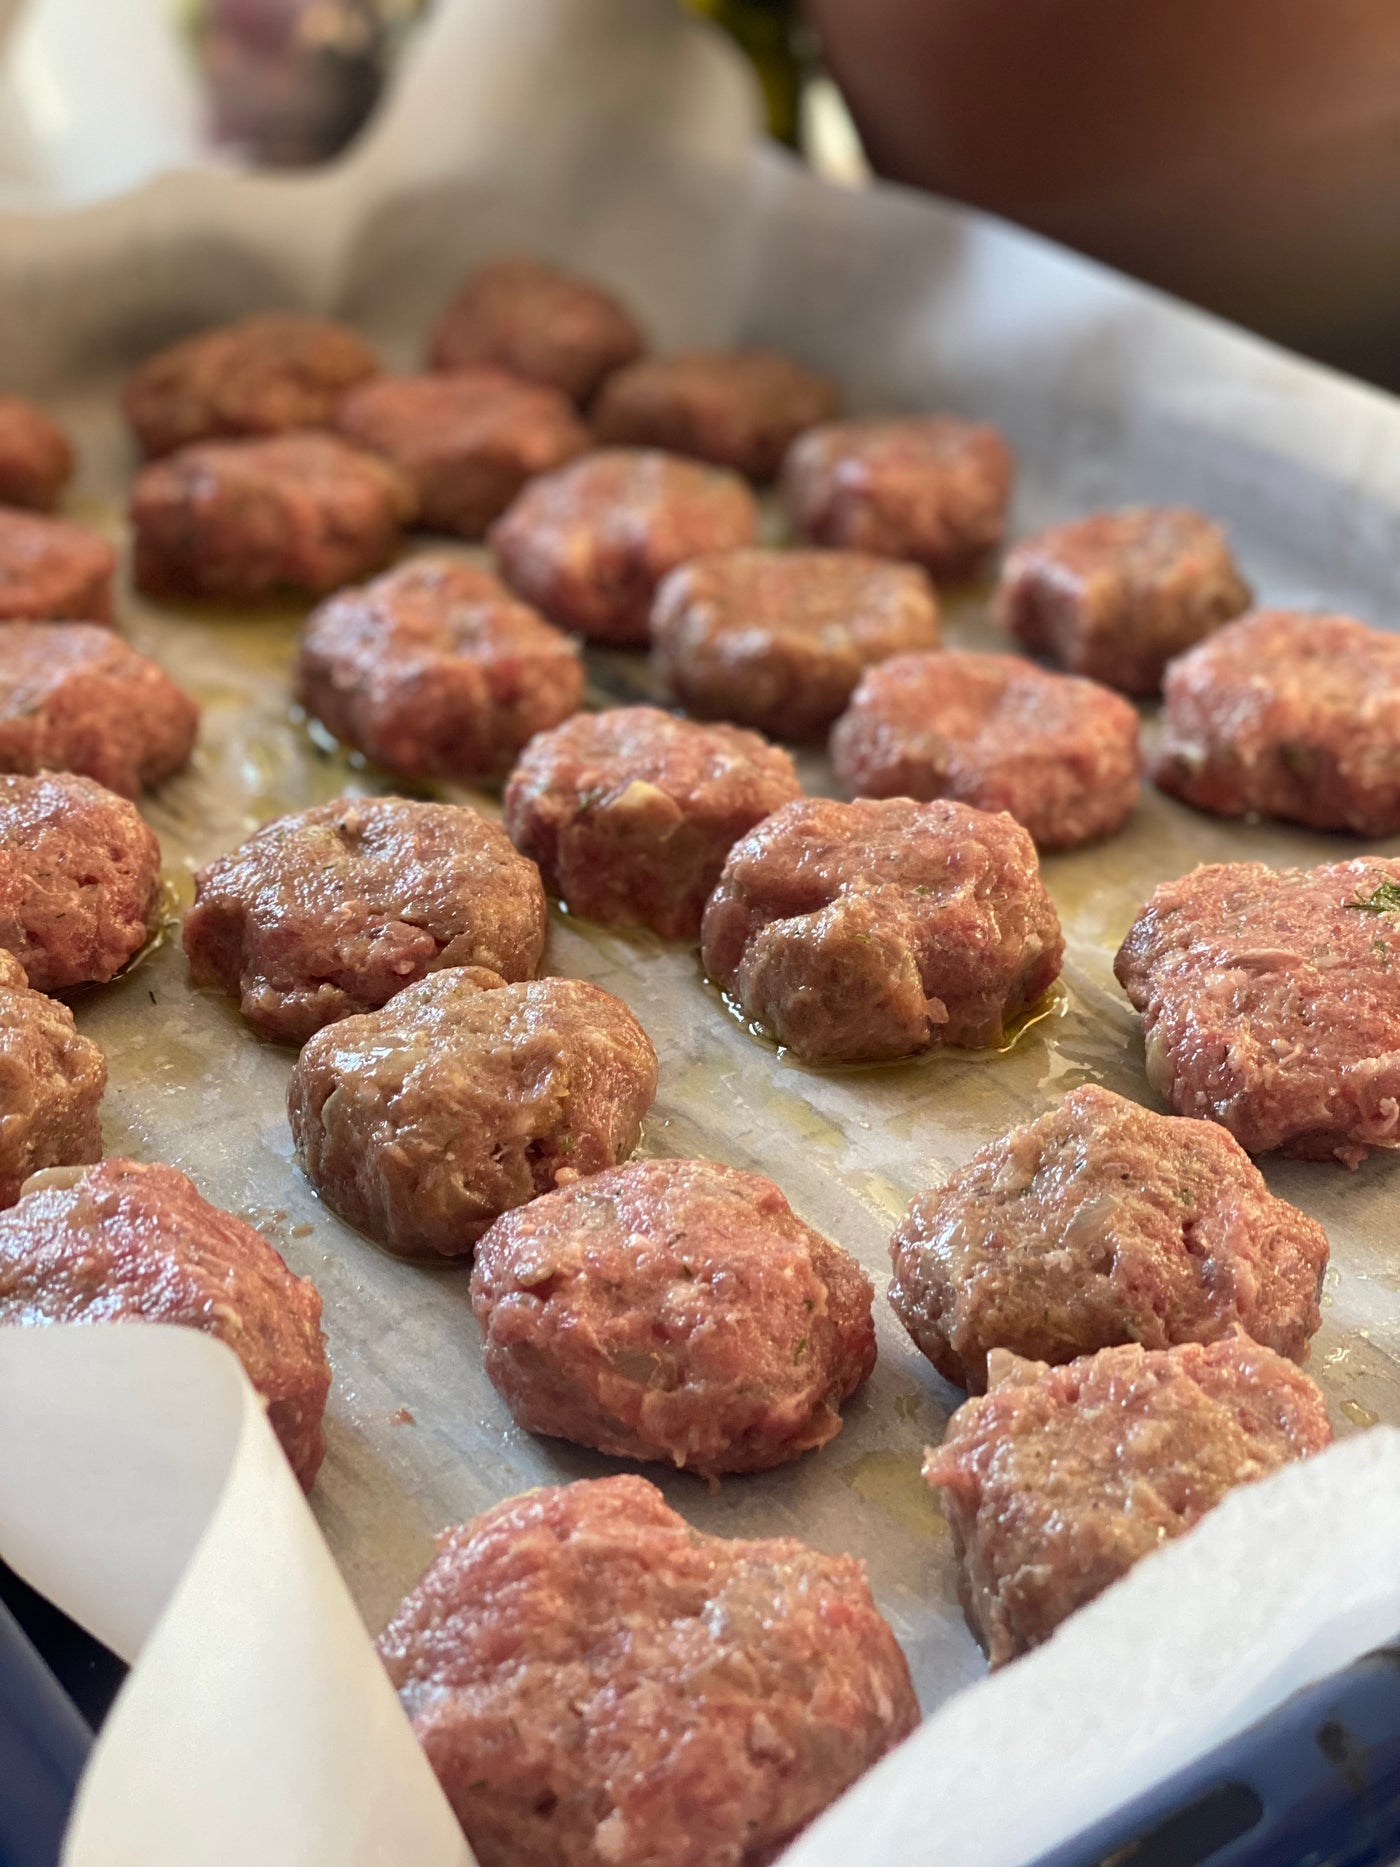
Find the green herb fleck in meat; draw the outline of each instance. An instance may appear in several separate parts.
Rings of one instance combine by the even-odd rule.
[[[798,1362],[802,1357],[807,1349],[810,1337],[805,1334],[797,1343],[794,1350],[793,1359],[794,1363]]]
[[[1345,904],[1346,909],[1375,914],[1388,913],[1400,911],[1400,882],[1388,877],[1381,881],[1369,896],[1359,897]]]

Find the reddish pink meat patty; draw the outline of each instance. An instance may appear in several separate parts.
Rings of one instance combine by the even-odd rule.
[[[917,1725],[919,1714],[904,1656],[872,1599],[861,1563],[819,1553],[792,1539],[730,1540],[697,1533],[641,1477],[619,1476],[528,1492],[439,1537],[437,1556],[379,1639],[379,1653],[481,1867],[765,1867],[824,1808]]]
[[[46,993],[109,980],[144,946],[155,927],[160,897],[160,845],[133,805],[85,776],[46,773],[36,776],[0,774],[0,945],[17,958],[34,990]]]
[[[821,733],[844,708],[866,667],[905,650],[935,648],[940,640],[939,609],[931,586],[921,569],[845,552],[740,549],[696,558],[670,574],[659,590],[651,621],[654,666],[681,704],[700,715],[737,721],[786,739],[803,739]]]
[[[141,590],[158,597],[189,596],[247,601],[294,589],[320,595],[379,570],[393,555],[417,506],[412,486],[399,469],[328,434],[292,433],[269,438],[201,443],[145,467],[137,477],[129,511],[134,529],[134,578]]]
[[[530,483],[491,529],[490,540],[508,584],[553,620],[598,642],[624,646],[645,645],[655,587],[675,566],[704,553],[752,543],[757,531],[757,509],[752,494],[736,475],[650,450],[598,450]]]
[[[1118,951],[1114,971],[1144,1023],[1148,1080],[1178,1113],[1217,1120],[1253,1155],[1272,1151],[1357,1165],[1373,1147],[1400,1147],[1400,859],[1368,858],[1306,870],[1273,870],[1258,862],[1203,866],[1157,888]]]
[[[224,1342],[238,1357],[251,1383],[267,1404],[268,1420],[303,1488],[310,1489],[325,1452],[322,1419],[331,1377],[321,1327],[322,1301],[313,1283],[293,1275],[277,1251],[251,1226],[205,1201],[188,1178],[171,1167],[112,1158],[98,1165],[45,1173],[13,1208],[0,1214],[0,1326],[140,1321],[194,1327]]]
[[[1166,663],[1248,608],[1251,593],[1234,563],[1223,530],[1200,514],[1187,508],[1135,507],[1096,514],[1048,529],[1020,543],[1006,558],[997,594],[998,619],[1033,653],[1042,654],[1066,669],[1132,695],[1149,696],[1159,691]]]
[[[330,425],[344,393],[379,370],[379,360],[371,347],[345,326],[312,316],[275,311],[197,333],[154,354],[130,377],[123,394],[123,408],[147,456],[163,455],[197,441],[267,435]]]
[[[519,257],[499,259],[471,275],[443,314],[432,336],[431,363],[436,370],[453,371],[477,365],[496,365],[523,379],[553,387],[584,406],[607,375],[638,358],[645,346],[644,336],[625,307],[598,285],[537,261]]]
[[[437,973],[400,993],[379,1011],[340,1021],[308,1041],[294,1068],[288,1095],[289,1120],[309,1177],[334,1210],[374,1240],[405,1255],[464,1255],[498,1215],[556,1187],[619,1164],[634,1148],[657,1085],[657,1056],[643,1029],[623,1002],[587,981],[552,978],[510,985],[484,968],[468,967]]]
[[[53,510],[72,474],[74,465],[72,448],[62,428],[39,407],[18,397],[0,395],[0,505],[23,507],[45,512]]]
[[[997,1350],[991,1358],[989,1392],[953,1414],[942,1447],[925,1455],[924,1478],[940,1489],[960,1568],[960,1593],[969,1624],[995,1667],[1045,1641],[1058,1625],[1168,1540],[1187,1532],[1234,1488],[1325,1448],[1332,1438],[1323,1395],[1300,1369],[1242,1334],[1207,1345],[1192,1342],[1160,1351],[1119,1345],[1052,1369]]]
[[[1093,1084],[1069,1093],[1053,1111],[982,1148],[944,1184],[916,1197],[892,1239],[890,1301],[914,1340],[945,1378],[976,1393],[985,1390],[988,1354],[997,1349],[1055,1365],[1128,1341],[1150,1349],[1219,1339],[1240,1326],[1256,1341],[1298,1362],[1321,1323],[1319,1302],[1329,1245],[1323,1227],[1268,1191],[1264,1178],[1235,1141],[1214,1123],[1161,1116]]]
[[[811,543],[911,561],[923,565],[936,578],[958,579],[972,574],[1002,539],[1014,472],[1012,453],[996,429],[947,416],[847,420],[813,429],[794,444],[783,466],[783,495],[797,536]]]
[[[1001,1042],[1009,1022],[1044,995],[1059,973],[1064,948],[1055,909],[1041,882],[1031,839],[1013,820],[942,800],[923,805],[906,799],[842,803],[812,798],[790,803],[760,824],[733,848],[703,918],[702,952],[706,970],[744,1012],[802,1060],[811,1063],[871,1061],[910,1055],[936,1044],[986,1046]]]
[[[109,624],[112,619],[112,580],[116,562],[114,547],[96,533],[61,519],[18,511],[0,510],[0,624],[23,620],[81,620]]]
[[[9,952],[0,951],[0,1207],[13,1205],[26,1178],[41,1169],[97,1161],[102,1152],[99,1106],[108,1080],[105,1060],[98,1046],[78,1033],[69,1007],[27,988],[23,969]]]
[[[896,656],[868,670],[831,735],[830,750],[835,773],[847,790],[866,797],[953,798],[986,811],[1007,811],[1025,826],[1041,850],[1064,850],[1112,834],[1129,817],[1140,795],[1139,723],[1135,709],[1124,699],[1093,682],[1046,672],[1017,657],[954,651]]]
[[[583,698],[585,674],[577,646],[518,600],[491,574],[451,558],[414,558],[367,586],[343,592],[314,611],[301,637],[297,697],[333,734],[403,777],[467,780],[504,776],[528,740],[574,714]]]
[[[802,793],[790,755],[751,733],[728,726],[701,726],[641,705],[581,715],[531,742],[511,777],[504,799],[504,825],[517,848],[539,865],[546,889],[576,914],[606,925],[643,925],[671,940],[697,937],[704,907],[735,841],[771,812]]]
[[[523,1427],[627,1458],[661,1461],[707,1474],[771,1469],[826,1443],[841,1429],[840,1407],[872,1373],[876,1357],[871,1282],[854,1259],[799,1219],[772,1181],[707,1161],[665,1160],[639,1162],[564,1187],[498,1219],[479,1244],[472,1275],[472,1303],[485,1343],[485,1370]]]

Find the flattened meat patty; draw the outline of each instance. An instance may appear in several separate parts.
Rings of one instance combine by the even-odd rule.
[[[24,507],[43,512],[52,511],[72,474],[74,463],[71,446],[62,428],[40,408],[20,397],[0,396],[0,505]]]
[[[638,1021],[621,1001],[589,982],[553,978],[511,985],[485,969],[468,967],[437,973],[400,993],[378,1012],[339,1021],[308,1042],[295,1065],[288,1093],[289,1119],[309,1176],[327,1202],[349,1222],[391,1250],[413,1255],[467,1255],[494,1218],[555,1187],[615,1165],[634,1149],[657,1084],[657,1055]]]
[[[1008,1025],[1046,992],[1059,973],[1064,948],[1055,909],[1041,882],[1031,839],[1013,820],[942,800],[923,805],[906,799],[846,803],[804,798],[777,811],[735,846],[704,914],[701,949],[707,972],[743,1010],[804,1062],[872,1061],[914,1054],[937,1043],[984,1047],[1001,1041]]]
[[[892,1239],[890,1302],[919,1347],[947,1379],[975,1393],[985,1390],[988,1353],[1001,1348],[1031,1360],[1057,1364],[1124,1342],[1162,1350],[1185,1341],[1212,1342],[1240,1327],[1257,1342],[1300,1362],[1322,1320],[1319,1302],[1329,1243],[1321,1225],[1269,1192],[1262,1175],[1235,1141],[1214,1123],[1161,1116],[1093,1084],[1069,1093],[1053,1111],[982,1148],[942,1186],[916,1197]]]
[[[539,865],[546,889],[574,913],[608,925],[643,925],[669,939],[693,939],[699,934],[702,912],[734,842],[771,812],[802,793],[790,755],[738,727],[698,725],[641,705],[581,715],[531,742],[511,777],[504,799],[504,825],[517,848]]]
[[[300,641],[298,699],[337,737],[404,777],[470,780],[504,776],[528,740],[577,712],[586,680],[578,648],[485,571],[447,557],[416,557],[367,586],[342,592],[312,613]]]
[[[417,501],[410,482],[390,463],[327,434],[291,433],[270,438],[201,443],[145,467],[137,477],[129,511],[134,529],[134,577],[139,588],[156,597],[190,596],[253,601],[287,589],[322,594],[381,569],[399,546],[402,526],[413,518]]]
[[[747,487],[736,475],[651,450],[599,450],[530,483],[491,530],[489,538],[508,584],[560,625],[600,642],[624,646],[645,645],[656,585],[676,566],[700,554],[752,543],[757,531],[757,507]]]
[[[193,982],[239,995],[241,1014],[268,1038],[299,1044],[332,1020],[375,1008],[430,971],[481,965],[511,980],[531,978],[543,956],[548,912],[537,869],[517,854],[502,831],[470,807],[387,798],[344,798],[265,824],[251,839],[196,874],[196,899],[184,922],[184,942]]]
[[[1166,663],[1248,608],[1251,593],[1236,567],[1222,529],[1192,509],[1144,506],[1099,513],[1048,529],[1022,542],[1006,556],[996,600],[998,619],[1031,652],[1044,655],[1064,668],[1134,696],[1158,693]]]
[[[936,648],[940,638],[939,609],[931,586],[922,570],[848,552],[742,549],[695,558],[670,574],[658,592],[651,623],[654,666],[681,704],[702,716],[735,721],[792,741],[822,732],[845,706],[866,667],[904,650]]]
[[[141,949],[155,928],[159,898],[161,853],[157,839],[132,804],[90,779],[76,775],[44,773],[37,776],[0,775],[0,946],[16,956],[34,990],[47,993],[83,984],[107,982]]]
[[[293,1275],[277,1251],[250,1225],[207,1202],[185,1175],[168,1166],[112,1158],[97,1165],[42,1174],[12,1209],[0,1214],[0,1325],[109,1323],[127,1320],[188,1326],[220,1339],[237,1355],[255,1389],[267,1403],[268,1419],[303,1489],[310,1489],[325,1452],[322,1419],[331,1376],[321,1329],[321,1299],[313,1283]]]
[[[198,729],[199,707],[155,662],[136,652],[107,628],[76,623],[15,623],[0,631],[0,770],[33,775],[43,771],[69,771],[88,776],[122,796],[131,797],[171,776],[188,762]]]
[[[1114,971],[1144,1022],[1148,1082],[1178,1113],[1217,1120],[1253,1155],[1272,1151],[1357,1165],[1373,1147],[1400,1147],[1400,858],[1374,858],[1308,869],[1273,870],[1258,862],[1203,866],[1157,888],[1117,953]]]
[[[82,620],[106,624],[112,621],[112,580],[116,563],[114,547],[96,533],[62,519],[27,512],[0,510],[0,624],[21,620]]]
[[[659,1460],[707,1474],[771,1469],[829,1441],[841,1428],[840,1407],[873,1371],[876,1355],[871,1283],[854,1258],[801,1221],[773,1182],[708,1161],[643,1161],[567,1185],[501,1217],[480,1240],[472,1275],[472,1303],[484,1337],[486,1370],[521,1426],[626,1458]]]
[[[906,560],[923,565],[937,580],[969,577],[1002,539],[1014,472],[1014,458],[997,430],[947,415],[847,420],[812,429],[793,445],[783,465],[782,491],[796,535],[810,543]]]
[[[1041,850],[1065,850],[1108,835],[1122,826],[1139,798],[1141,761],[1137,712],[1126,700],[1095,683],[1045,672],[1019,657],[953,651],[897,656],[868,670],[831,735],[830,754],[839,781],[857,795],[873,797],[953,798],[987,811],[1006,810],[1026,827]]]
[[[1345,616],[1262,610],[1229,625],[1168,666],[1164,682],[1164,737],[1152,771],[1156,784],[1199,808],[1229,817],[1257,814],[1379,838],[1400,833],[1400,637]]]
[[[98,1046],[78,1033],[69,1007],[27,987],[23,969],[10,953],[0,950],[0,1206],[13,1205],[26,1178],[42,1169],[98,1161],[102,1152],[99,1106],[107,1083],[106,1062]]]
[[[1306,1374],[1268,1349],[1240,1335],[1205,1345],[1194,1342],[1163,1350],[1113,1346],[1055,1369],[994,1352],[987,1396],[967,1401],[951,1418],[943,1445],[925,1456],[924,1478],[940,1488],[960,1567],[960,1593],[969,1624],[995,1667],[1045,1641],[1059,1624],[1169,1539],[1187,1532],[1232,1489],[1327,1447],[1332,1437],[1322,1394]]]
[[[787,1539],[726,1540],[697,1533],[640,1477],[621,1475],[528,1492],[439,1537],[437,1556],[379,1639],[379,1653],[481,1867],[764,1867],[821,1811],[918,1724],[918,1709],[904,1656],[871,1597],[863,1565]]]

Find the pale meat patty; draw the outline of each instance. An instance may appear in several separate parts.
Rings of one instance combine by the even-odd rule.
[[[1158,888],[1138,917],[1114,961],[1117,977],[1143,1019],[1148,1080],[1178,1113],[1218,1120],[1252,1155],[1276,1151],[1357,1165],[1372,1148],[1400,1146],[1400,859],[1368,858],[1306,870],[1274,870],[1257,863],[1206,865]]]
[[[1214,1123],[1158,1115],[1094,1084],[1070,1091],[1053,1111],[982,1148],[943,1185],[917,1196],[892,1238],[890,1302],[917,1345],[946,1379],[974,1393],[985,1390],[988,1355],[999,1349],[1052,1365],[1132,1341],[1152,1350],[1219,1339],[1240,1327],[1257,1342],[1300,1362],[1321,1322],[1320,1297],[1329,1244],[1321,1225],[1270,1193],[1260,1172],[1234,1140]]]
[[[866,1062],[911,1055],[938,1043],[982,1047],[999,1043],[1015,1018],[1041,998],[1058,976],[1064,951],[1060,928],[1028,835],[1005,814],[991,815],[943,799],[924,805],[905,799],[843,803],[805,798],[774,813],[733,848],[704,915],[701,952],[708,975],[757,1023],[806,1063]]]
[[[112,1158],[95,1166],[57,1170],[34,1179],[18,1204],[0,1215],[0,1325],[85,1324],[136,1321],[193,1327],[225,1343],[238,1357],[252,1385],[266,1403],[268,1419],[303,1489],[310,1489],[324,1455],[323,1414],[331,1377],[321,1327],[321,1299],[313,1283],[292,1274],[278,1252],[252,1226],[207,1202],[185,1175],[168,1166]]]
[[[1332,1435],[1322,1394],[1306,1373],[1241,1334],[1206,1345],[1193,1342],[1160,1351],[1121,1345],[1052,1369],[999,1351],[991,1357],[989,1392],[954,1413],[941,1447],[926,1454],[923,1476],[940,1490],[958,1561],[960,1595],[970,1626],[995,1667],[1040,1644],[1065,1620],[1167,1541],[1188,1531],[1232,1490],[1327,1447]]]
[[[69,1007],[28,987],[23,969],[10,953],[0,950],[0,1207],[13,1205],[29,1175],[43,1169],[97,1161],[103,1152],[99,1108],[107,1081],[107,1068],[101,1048],[78,1032]]]
[[[522,1427],[625,1458],[657,1460],[707,1475],[771,1469],[829,1441],[841,1429],[840,1407],[872,1373],[876,1357],[871,1281],[852,1257],[799,1219],[773,1181],[705,1160],[640,1161],[563,1187],[497,1219],[478,1245],[470,1287],[488,1374]]]
[[[309,1177],[330,1206],[376,1242],[405,1255],[465,1255],[497,1216],[559,1186],[616,1165],[634,1150],[657,1084],[657,1055],[638,1021],[621,1001],[589,982],[553,978],[511,985],[485,969],[468,967],[437,973],[400,993],[379,1011],[342,1020],[309,1040],[298,1059],[287,1091],[290,1125]]]
[[[919,1714],[904,1655],[872,1599],[862,1563],[819,1553],[794,1539],[728,1540],[696,1533],[641,1477],[622,1475],[528,1492],[439,1537],[436,1558],[380,1636],[379,1653],[481,1867],[766,1867],[809,1822],[917,1725]]]
[[[0,624],[29,620],[75,620],[106,624],[112,621],[112,582],[116,564],[116,550],[99,534],[62,519],[31,512],[0,510]]]
[[[21,507],[43,512],[53,511],[75,468],[72,449],[64,430],[45,411],[21,397],[0,395],[0,505]]]
[[[343,798],[266,824],[243,845],[197,872],[195,901],[184,921],[184,943],[193,983],[237,994],[243,1016],[265,1037],[300,1044],[328,1022],[375,1008],[430,971],[480,965],[513,981],[532,977],[543,955],[548,911],[537,869],[517,854],[500,828],[467,806],[382,798]]]

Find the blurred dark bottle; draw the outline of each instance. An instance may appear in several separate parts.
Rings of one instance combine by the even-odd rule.
[[[708,16],[726,29],[748,56],[762,85],[770,133],[778,140],[794,148],[799,145],[802,123],[802,93],[814,61],[814,42],[798,0],[690,0],[695,10]]]

